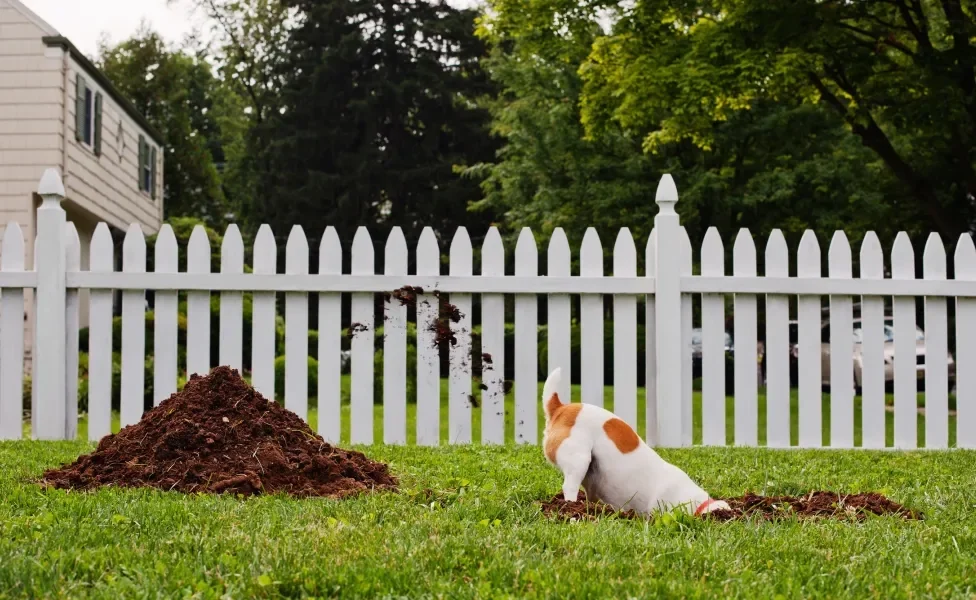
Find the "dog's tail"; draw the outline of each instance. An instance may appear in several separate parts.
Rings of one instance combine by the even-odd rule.
[[[544,385],[542,396],[542,401],[547,421],[551,416],[563,403],[559,397],[558,391],[561,383],[561,368],[557,368],[550,373]]]

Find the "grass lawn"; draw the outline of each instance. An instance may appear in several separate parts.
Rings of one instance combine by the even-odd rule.
[[[913,523],[877,517],[860,524],[833,522],[654,523],[609,520],[598,523],[553,523],[542,518],[534,501],[551,497],[561,485],[559,474],[545,463],[537,446],[373,447],[363,450],[388,463],[401,480],[402,491],[339,501],[269,497],[246,500],[158,492],[105,490],[94,493],[42,492],[29,481],[45,470],[92,448],[85,442],[22,442],[0,443],[0,597],[35,598],[281,598],[311,597],[570,598],[643,597],[706,598],[972,598],[976,591],[976,503],[970,494],[976,475],[976,452],[781,451],[743,448],[662,450],[661,455],[690,472],[713,495],[739,495],[746,491],[795,494],[810,490],[879,491],[926,514],[927,520]]]

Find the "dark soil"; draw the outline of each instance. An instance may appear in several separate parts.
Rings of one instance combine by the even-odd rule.
[[[348,337],[352,338],[358,333],[367,331],[370,329],[367,325],[357,322],[350,324],[348,332]]]
[[[327,443],[294,413],[264,398],[242,379],[236,371],[222,365],[203,377],[194,374],[180,393],[173,395],[145,414],[139,422],[103,438],[94,452],[81,456],[76,462],[45,472],[41,484],[56,488],[89,490],[104,486],[147,487],[184,492],[229,493],[244,495],[284,493],[299,497],[320,496],[337,498],[379,490],[397,490],[397,480],[389,472],[386,464],[370,460],[362,453],[340,449]]]
[[[862,521],[870,514],[896,517],[908,520],[922,520],[924,515],[892,501],[877,493],[846,494],[824,491],[815,491],[800,497],[780,496],[765,497],[749,493],[739,498],[723,498],[731,507],[732,511],[715,511],[702,517],[719,521],[727,521],[756,516],[764,520],[776,520],[795,516],[800,519],[827,518]],[[632,510],[619,512],[607,505],[597,502],[588,502],[582,498],[572,503],[565,501],[561,492],[552,499],[541,503],[542,512],[548,517],[557,520],[597,520],[601,517],[613,517],[627,519],[644,518]]]

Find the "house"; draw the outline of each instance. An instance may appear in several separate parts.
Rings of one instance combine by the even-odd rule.
[[[82,269],[88,269],[88,245],[97,222],[106,222],[119,240],[132,223],[138,223],[147,235],[159,230],[163,213],[163,137],[146,119],[70,41],[17,0],[0,0],[0,235],[7,222],[18,221],[27,240],[27,266],[32,265],[36,210],[41,201],[34,192],[45,169],[55,167],[62,175],[67,197],[63,204],[68,220],[75,224],[82,242]],[[81,326],[87,326],[87,297],[81,297]],[[30,322],[32,302],[28,302],[26,321]],[[30,327],[25,341],[30,352]]]

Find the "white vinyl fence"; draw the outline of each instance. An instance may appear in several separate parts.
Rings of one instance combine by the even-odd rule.
[[[374,246],[365,228],[359,228],[351,247],[351,273],[342,273],[342,247],[332,227],[321,238],[319,274],[310,274],[309,247],[301,227],[295,226],[286,242],[286,273],[276,273],[277,248],[269,226],[261,227],[254,243],[253,273],[244,273],[244,244],[236,225],[227,230],[221,249],[221,273],[210,273],[211,247],[201,228],[189,240],[187,272],[179,272],[177,242],[169,225],[161,229],[155,249],[155,272],[146,273],[146,241],[140,227],[132,225],[123,242],[123,272],[113,272],[113,244],[106,224],[99,225],[90,244],[90,270],[81,272],[79,238],[60,206],[64,191],[56,171],[48,170],[41,182],[34,272],[24,270],[24,240],[17,223],[7,224],[0,263],[0,438],[22,438],[23,289],[36,289],[32,430],[37,439],[75,438],[77,431],[79,289],[90,289],[88,438],[95,440],[111,432],[112,290],[122,290],[121,424],[138,422],[143,411],[146,290],[155,290],[153,399],[158,403],[177,389],[177,292],[187,292],[187,372],[205,373],[210,367],[210,293],[220,294],[220,364],[241,368],[244,326],[253,328],[252,382],[267,397],[274,397],[276,293],[285,294],[285,406],[306,419],[309,396],[318,397],[318,431],[329,441],[340,440],[341,294],[351,294],[351,318],[362,330],[351,340],[351,443],[407,443],[407,308],[388,298],[382,325],[374,322],[374,297],[408,285],[424,288],[417,304],[416,443],[441,444],[440,421],[446,417],[449,442],[516,443],[539,443],[538,295],[548,295],[548,370],[571,368],[571,295],[580,295],[581,400],[603,404],[604,295],[612,295],[613,409],[622,419],[645,430],[651,445],[670,447],[693,444],[692,301],[700,295],[702,335],[701,443],[759,446],[762,417],[768,447],[820,447],[825,426],[832,447],[854,447],[857,431],[863,447],[885,448],[887,426],[895,448],[918,447],[916,379],[924,374],[925,448],[948,448],[953,425],[957,447],[976,448],[976,250],[969,234],[958,240],[954,258],[956,280],[947,280],[947,257],[940,237],[932,234],[924,250],[924,279],[915,279],[915,253],[906,234],[898,235],[889,259],[891,278],[885,278],[885,259],[878,238],[870,233],[860,246],[859,277],[852,277],[852,249],[841,231],[828,244],[828,273],[821,272],[821,249],[813,232],[806,232],[795,257],[797,277],[789,277],[790,255],[782,232],[774,231],[765,244],[764,276],[757,276],[757,247],[749,231],[740,231],[733,244],[733,273],[725,273],[723,239],[711,228],[700,250],[701,275],[692,275],[692,247],[674,209],[678,198],[674,181],[666,174],[657,189],[658,214],[646,247],[646,273],[638,273],[637,247],[628,229],[621,229],[613,246],[613,274],[604,274],[602,243],[594,230],[588,231],[579,250],[580,275],[571,275],[571,250],[564,232],[555,230],[546,248],[547,276],[539,276],[539,249],[531,231],[522,230],[515,249],[515,276],[505,276],[503,241],[497,230],[490,229],[481,250],[481,274],[473,275],[473,248],[466,230],[459,229],[450,244],[449,275],[441,275],[439,242],[428,228],[412,250],[396,228],[385,243],[385,274],[373,273]],[[450,348],[450,372],[442,374],[431,326],[438,319],[436,293],[445,293],[464,316],[452,326],[459,342]],[[318,390],[307,389],[308,302],[319,302]],[[374,328],[383,325],[382,439],[374,439]],[[471,329],[482,327],[482,352],[492,355],[492,368],[484,369],[478,408],[472,407]],[[725,389],[725,296],[734,296],[734,389]],[[765,303],[765,390],[756,376],[759,307]],[[505,295],[514,294],[515,356],[505,356]],[[646,410],[638,411],[638,353],[646,353]],[[916,297],[924,297],[924,354],[916,351]],[[505,361],[514,361],[514,402],[505,409]],[[885,371],[894,373],[893,420],[885,400]],[[948,303],[955,304],[956,345],[950,359]],[[829,337],[822,346],[822,297],[829,297]],[[638,347],[638,306],[645,306],[646,347]],[[243,323],[243,293],[253,294],[253,322]],[[798,391],[790,391],[791,354],[798,358]],[[727,437],[727,395],[734,397],[733,436]],[[446,416],[441,413],[440,377],[449,378]],[[481,295],[481,323],[471,323],[473,295]],[[790,298],[796,299],[796,341],[790,340]],[[861,325],[855,340],[852,305],[859,301]],[[409,251],[416,252],[417,274],[406,273]],[[826,402],[820,385],[828,367],[830,391]],[[886,330],[885,299],[893,302],[891,325]],[[886,331],[893,331],[894,353],[885,351]],[[855,401],[855,364],[863,399]],[[473,431],[473,411],[480,411],[480,431]],[[957,406],[951,417],[949,399],[954,387]]]

